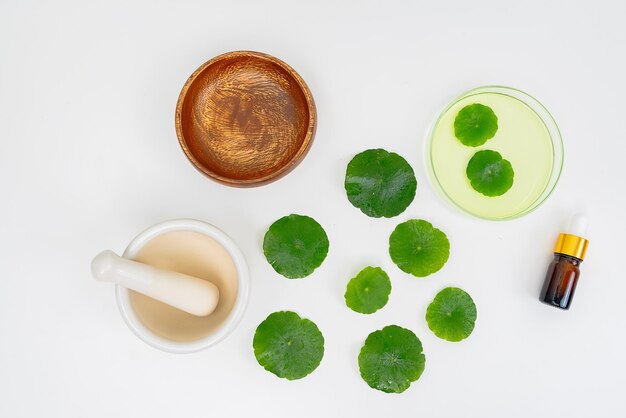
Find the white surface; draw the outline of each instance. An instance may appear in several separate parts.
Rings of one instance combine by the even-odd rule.
[[[626,5],[623,1],[314,1],[77,1],[33,2],[1,0],[0,9],[0,185],[2,193],[0,253],[0,417],[322,417],[413,416],[436,417],[547,417],[562,413],[569,417],[615,417],[624,415],[626,328],[624,257],[624,128]],[[242,248],[253,272],[250,304],[242,323],[228,339],[206,351],[186,356],[162,353],[137,339],[121,321],[112,290],[93,281],[89,273],[89,260],[104,247],[121,251],[139,231],[159,221],[179,217],[199,218],[223,228]],[[199,175],[182,155],[174,131],[174,108],[180,87],[196,67],[214,55],[239,48],[270,52],[293,66],[312,88],[320,123],[311,153],[293,173],[269,186],[246,190],[223,187]],[[463,91],[484,84],[511,85],[538,97],[551,111],[563,132],[566,155],[564,173],[555,193],[540,209],[520,219],[499,224],[470,218],[448,207],[428,183],[421,151],[428,125],[443,105]],[[370,147],[384,147],[403,154],[415,168],[419,183],[416,199],[405,213],[391,220],[370,220],[347,202],[342,186],[345,166],[353,154]],[[316,322],[326,337],[326,354],[319,368],[307,378],[293,382],[280,380],[257,365],[250,346],[256,325],[272,311],[290,308]],[[366,334],[392,322],[414,330],[423,343],[428,362],[422,378],[401,396],[387,395],[369,388],[359,377],[356,358]],[[290,212],[313,215],[327,230],[332,245],[326,262],[309,279],[289,281],[275,274],[261,253],[261,239],[270,222]],[[572,310],[564,313],[536,301],[554,242],[571,211],[583,208],[591,217],[590,248]],[[387,256],[387,238],[396,224],[411,217],[423,217],[446,231],[452,243],[451,259],[441,272],[424,280],[400,273]],[[439,340],[428,330],[423,317],[428,303],[442,286],[460,285],[472,295],[478,305],[478,322],[472,337],[458,345]],[[344,307],[343,294],[347,281],[366,264],[380,265],[390,273],[394,287],[388,307],[371,316],[358,315]]]

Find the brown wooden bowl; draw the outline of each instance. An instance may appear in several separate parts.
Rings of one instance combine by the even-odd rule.
[[[316,112],[313,98],[305,82],[290,66],[278,59],[263,53],[247,51],[236,51],[217,56],[199,67],[189,78],[182,89],[177,103],[175,119],[177,135],[181,146],[187,157],[197,169],[212,179],[231,186],[248,187],[266,184],[287,174],[302,160],[308,151],[314,136],[316,124]]]

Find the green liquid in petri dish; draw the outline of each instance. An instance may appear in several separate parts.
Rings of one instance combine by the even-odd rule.
[[[537,103],[545,113],[553,127],[553,135],[540,115],[524,101],[505,93],[508,88],[494,88],[495,92],[490,92],[488,88],[480,88],[463,96],[446,109],[436,123],[431,134],[430,151],[431,173],[442,191],[452,203],[473,215],[487,219],[502,220],[520,216],[535,208],[550,194],[558,179],[562,162],[562,144],[556,125],[545,109]],[[506,159],[511,162],[515,175],[512,187],[503,195],[495,197],[485,196],[473,189],[466,175],[467,163],[476,152],[486,149],[497,151]],[[498,118],[498,129],[494,137],[481,146],[471,147],[464,145],[454,135],[454,121],[459,111],[464,107],[475,103],[479,103],[490,107]],[[558,155],[555,156],[555,142],[558,147]],[[510,90],[517,94],[526,95],[516,90]],[[552,138],[555,133],[559,138]]]

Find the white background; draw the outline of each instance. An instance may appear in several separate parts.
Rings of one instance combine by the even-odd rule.
[[[616,417],[626,415],[626,296],[624,203],[626,4],[622,1],[291,1],[68,1],[40,2],[0,0],[0,401],[0,417],[360,417],[379,416],[468,417]],[[246,254],[252,273],[252,296],[243,322],[229,338],[214,348],[192,355],[172,355],[152,349],[130,333],[117,311],[112,287],[92,280],[88,263],[98,251],[108,248],[121,252],[138,232],[160,220],[190,216],[213,223],[230,234]],[[276,183],[256,189],[235,189],[216,184],[195,171],[179,148],[174,129],[174,108],[181,85],[196,67],[218,53],[240,49],[264,51],[285,60],[301,74],[312,90],[318,109],[318,130],[310,154],[296,170]],[[430,122],[447,102],[466,90],[485,84],[511,85],[537,97],[550,109],[562,130],[567,156],[558,189],[543,206],[522,219],[493,223],[471,218],[447,206],[428,183],[422,150]],[[400,152],[414,166],[419,184],[416,199],[404,214],[389,220],[369,219],[349,204],[343,189],[344,167],[354,154],[373,146]],[[263,370],[254,359],[251,344],[255,328],[270,312],[289,308],[315,321],[326,336],[326,352],[320,367],[306,379],[289,383]],[[393,323],[412,329],[423,341],[427,362],[424,375],[400,396],[371,390],[359,377],[356,357],[367,333]],[[290,281],[275,274],[260,252],[263,233],[274,220],[291,212],[312,215],[326,228],[332,246],[326,261],[309,279]],[[554,241],[569,212],[583,208],[591,215],[590,247],[572,309],[566,313],[543,305],[537,300]],[[410,218],[425,218],[446,232],[452,244],[450,260],[439,273],[424,279],[410,277],[392,264],[387,253],[387,238],[397,223]],[[456,344],[437,339],[426,327],[424,311],[438,290],[449,285],[461,286],[474,297],[479,320],[470,339]],[[347,281],[368,264],[380,265],[391,274],[393,290],[388,306],[372,316],[359,315],[345,308],[343,295]]]

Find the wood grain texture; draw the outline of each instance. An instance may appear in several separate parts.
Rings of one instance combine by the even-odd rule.
[[[314,137],[316,124],[316,112],[312,95],[302,78],[288,65],[276,58],[263,53],[248,51],[238,51],[227,53],[214,58],[204,64],[191,75],[180,93],[175,118],[177,135],[181,146],[188,158],[196,168],[211,178],[227,185],[245,187],[261,185],[276,180],[291,171],[305,156]]]

